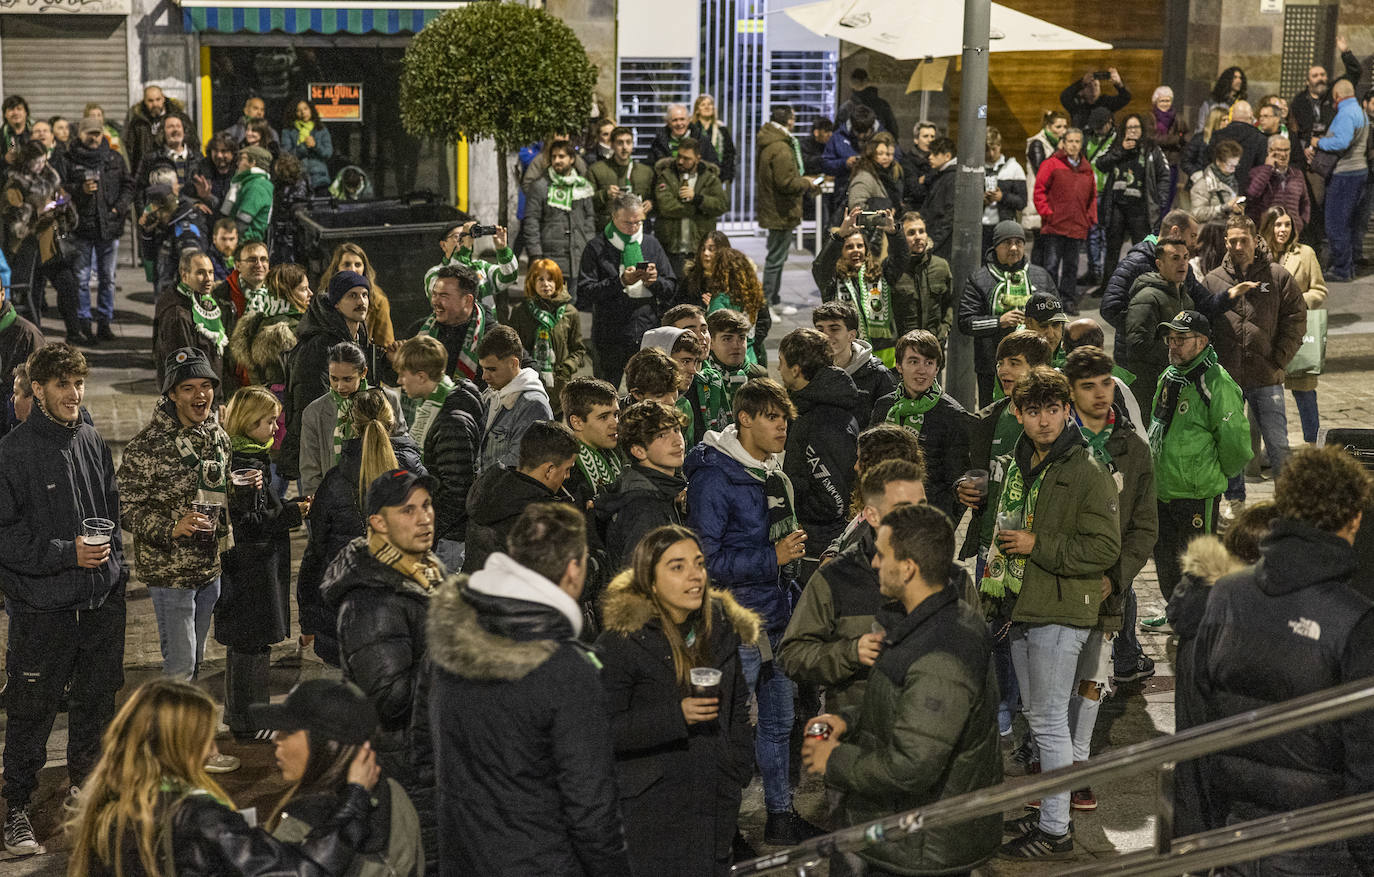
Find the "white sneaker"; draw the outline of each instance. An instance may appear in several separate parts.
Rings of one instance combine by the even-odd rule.
[[[785,304],[780,307],[780,312],[782,316],[792,316],[797,314],[799,310],[796,306],[789,304]]]
[[[240,758],[220,753],[214,753],[207,760],[205,764],[206,773],[221,774],[232,772],[238,769],[241,765]]]
[[[27,809],[18,807],[9,809],[3,828],[3,840],[6,851],[13,856],[29,856],[45,852],[44,847],[37,842]]]

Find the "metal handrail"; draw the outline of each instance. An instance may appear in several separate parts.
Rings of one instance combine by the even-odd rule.
[[[778,853],[734,865],[731,874],[759,874],[795,865],[807,866],[835,852],[851,852],[921,830],[964,823],[976,818],[1005,811],[1009,806],[1024,800],[1083,787],[1099,781],[1152,769],[1162,769],[1160,794],[1163,812],[1156,828],[1156,844],[1151,856],[1170,852],[1172,820],[1171,778],[1173,764],[1374,709],[1374,676],[1200,725],[1166,737],[1122,747],[1082,763],[1036,775],[1016,778],[995,786],[952,797],[928,805],[823,835]]]

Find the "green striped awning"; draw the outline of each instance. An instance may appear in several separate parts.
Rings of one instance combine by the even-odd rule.
[[[442,5],[432,9],[389,9],[381,2],[378,8],[325,9],[320,8],[192,7],[183,6],[183,23],[187,32],[236,33],[267,33],[275,31],[290,34],[312,33],[391,34],[418,32],[448,7]]]

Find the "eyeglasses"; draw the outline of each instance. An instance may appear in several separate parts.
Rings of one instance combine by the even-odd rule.
[[[1172,335],[1167,336],[1165,340],[1167,346],[1172,347],[1180,347],[1200,336],[1196,333],[1186,333],[1188,334]]]

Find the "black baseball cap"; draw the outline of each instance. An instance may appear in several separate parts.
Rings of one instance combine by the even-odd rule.
[[[420,474],[408,469],[393,469],[379,476],[369,485],[366,497],[366,516],[378,514],[383,507],[398,506],[404,503],[416,486],[421,486],[427,489],[432,497],[437,491],[439,484],[437,479],[426,474]]]
[[[1025,316],[1029,319],[1035,319],[1038,323],[1045,324],[1053,322],[1068,323],[1068,318],[1064,311],[1062,303],[1055,294],[1044,292],[1037,292],[1032,295],[1025,308]]]
[[[1160,323],[1157,331],[1161,334],[1171,330],[1185,333],[1190,332],[1202,335],[1210,339],[1211,333],[1211,328],[1209,320],[1199,312],[1192,310],[1184,310],[1179,312],[1169,321]]]
[[[358,745],[368,741],[379,725],[379,719],[374,706],[357,686],[349,682],[324,679],[311,679],[297,684],[289,693],[284,702],[277,704],[253,704],[248,707],[250,721],[259,729],[289,732],[307,730],[315,739],[336,741],[348,745]]]

